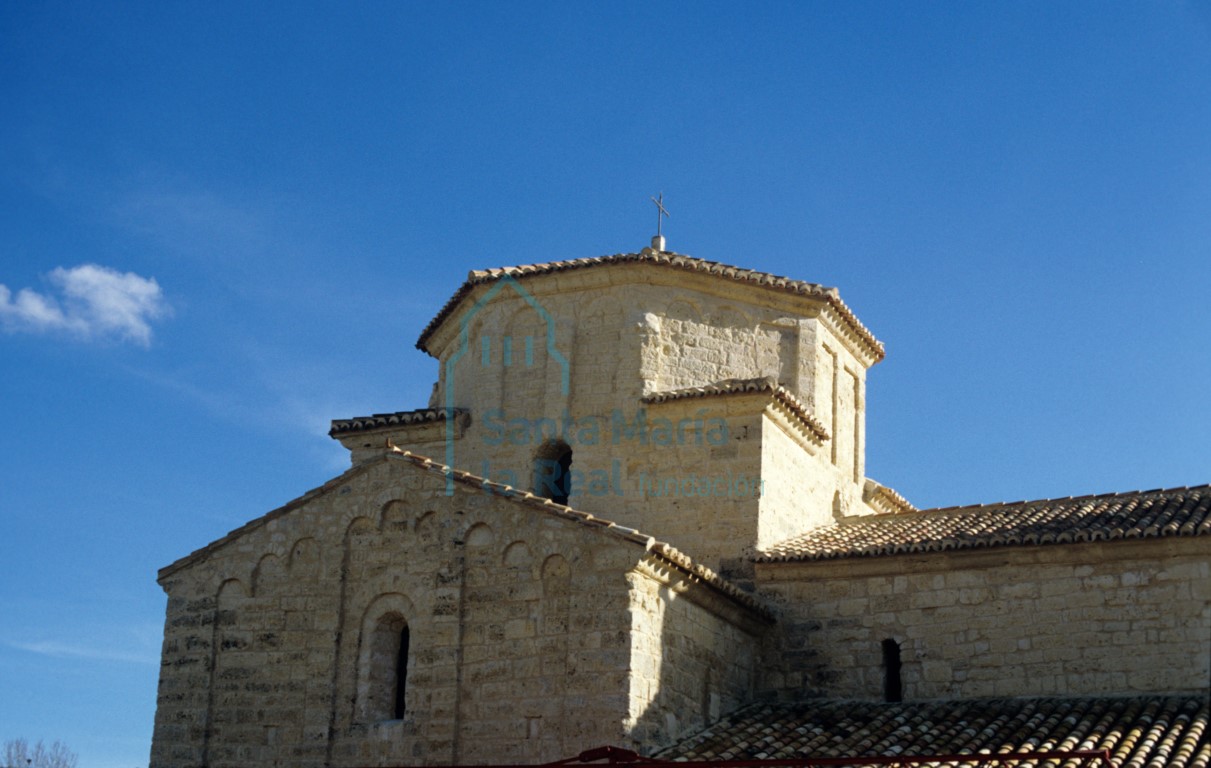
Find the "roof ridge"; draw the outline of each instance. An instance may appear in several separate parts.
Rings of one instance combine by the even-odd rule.
[[[1012,546],[1037,546],[1178,537],[1203,537],[1211,535],[1211,485],[1202,485],[1000,504],[932,509],[896,514],[857,516],[814,528],[770,545],[754,555],[754,562],[794,562],[931,553]]]
[[[428,352],[425,345],[431,335],[445,320],[468,293],[478,285],[494,281],[506,276],[517,278],[601,265],[624,263],[645,263],[714,274],[740,282],[773,288],[823,299],[841,315],[841,319],[869,350],[877,363],[886,355],[884,346],[841,299],[838,290],[834,287],[668,251],[660,251],[646,248],[634,253],[620,253],[606,256],[586,257],[469,271],[467,279],[423,329],[416,343],[418,349]]]
[[[1191,486],[1179,486],[1175,487],[1088,494],[1077,496],[1055,497],[1010,501],[990,502],[967,505],[955,505],[944,507],[934,507],[916,510],[921,513],[936,512],[947,512],[963,510],[986,510],[996,507],[1025,506],[1033,504],[1044,504],[1073,501],[1081,501],[1110,498],[1141,497],[1151,495],[1159,495],[1204,489],[1211,490],[1211,483]]]

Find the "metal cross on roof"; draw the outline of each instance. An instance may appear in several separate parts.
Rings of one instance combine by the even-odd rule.
[[[663,205],[663,193],[661,192],[658,197],[651,197],[652,202],[658,207],[658,226],[657,235],[658,237],[662,236],[662,218],[671,216],[667,210]]]

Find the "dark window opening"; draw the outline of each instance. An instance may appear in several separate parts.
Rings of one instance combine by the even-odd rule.
[[[894,639],[884,639],[882,643],[882,650],[884,674],[884,697],[887,702],[902,702],[901,655],[901,647]]]
[[[399,647],[396,665],[395,693],[393,713],[394,719],[402,719],[405,713],[406,703],[406,683],[409,647],[409,630],[405,625],[400,632],[399,641]]]
[[[571,473],[572,457],[572,450],[567,444],[560,441],[546,444],[541,447],[535,456],[534,463],[534,494],[549,498],[557,503],[567,505],[572,489],[572,477]]]

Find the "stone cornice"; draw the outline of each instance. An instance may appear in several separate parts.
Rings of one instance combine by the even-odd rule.
[[[679,552],[666,545],[657,545],[648,551],[647,555],[634,570],[650,578],[674,592],[753,635],[758,634],[775,621],[773,612],[753,596],[736,588],[726,581],[706,580],[700,573],[713,574],[713,572],[695,565]]]
[[[919,511],[907,499],[893,489],[883,485],[867,477],[863,489],[863,501],[882,514],[904,514]]]
[[[440,408],[427,408],[417,410],[378,414],[348,419],[332,420],[329,436],[336,438],[344,435],[410,426],[441,421],[451,418],[464,421],[468,414],[468,410],[457,408],[452,409]]]
[[[804,433],[804,437],[819,446],[831,438],[827,428],[814,418],[806,406],[791,392],[778,384],[774,377],[758,377],[747,379],[729,379],[705,386],[653,392],[645,395],[640,400],[646,404],[657,404],[695,398],[703,398],[736,395],[768,393],[775,407],[783,416],[796,423]]]

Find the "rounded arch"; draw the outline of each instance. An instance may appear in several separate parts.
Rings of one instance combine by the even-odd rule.
[[[525,541],[514,541],[505,548],[503,556],[503,564],[508,567],[520,568],[527,567],[532,564],[534,559],[529,546]]]
[[[473,525],[468,529],[465,535],[465,539],[466,545],[470,548],[487,548],[492,546],[495,542],[495,533],[489,524],[480,522]]]
[[[518,300],[508,308],[502,311],[502,323],[498,327],[503,329],[506,334],[528,331],[536,331],[545,334],[546,328],[545,319],[537,309],[527,301],[519,297],[513,297]]]
[[[241,579],[232,577],[223,580],[218,587],[216,591],[216,599],[221,602],[225,599],[245,599],[251,597],[251,592]]]
[[[417,521],[415,530],[417,536],[423,543],[430,544],[436,542],[440,532],[440,525],[437,513],[434,511],[427,511],[421,515]]]
[[[317,577],[319,572],[320,548],[317,540],[311,537],[305,537],[296,541],[290,551],[288,565],[292,579],[313,579]]]
[[[381,505],[381,511],[382,529],[399,533],[406,532],[409,524],[409,510],[406,502],[400,499],[391,499]]]
[[[364,722],[403,719],[408,711],[408,676],[413,665],[411,661],[415,653],[413,639],[415,608],[411,600],[403,593],[388,593],[376,597],[367,607],[363,615],[359,637],[356,701],[357,718]]]
[[[416,614],[416,609],[411,599],[405,594],[398,592],[379,594],[368,604],[363,614],[362,625],[363,629],[378,616],[390,613],[397,613],[409,619],[414,618]]]
[[[347,545],[355,536],[362,536],[377,533],[377,527],[369,517],[363,516],[357,516],[350,519],[347,524],[345,530],[344,539]]]
[[[620,362],[628,353],[619,342],[618,335],[624,325],[624,307],[613,293],[606,293],[594,297],[578,305],[576,312],[577,321],[571,331],[573,336],[567,347],[571,351],[572,369],[579,374],[571,379],[572,394],[591,409],[597,398],[599,389],[604,382],[612,389],[616,388]],[[606,345],[611,349],[611,354],[601,354]]]
[[[212,663],[215,655],[220,649],[230,649],[239,645],[229,640],[231,635],[239,635],[241,613],[250,601],[252,594],[247,584],[237,578],[227,578],[218,588],[216,593],[214,622],[212,626]]]
[[[318,559],[319,553],[319,545],[317,541],[314,537],[304,537],[297,540],[292,547],[290,551],[290,562],[291,566]]]
[[[684,299],[676,299],[668,304],[663,314],[664,319],[672,321],[683,322],[701,322],[701,313],[698,307],[693,303]]]
[[[261,557],[252,573],[252,594],[259,595],[269,584],[280,583],[286,581],[286,570],[281,558],[271,553]]]
[[[551,355],[549,345],[552,338],[548,334],[548,325],[554,321],[529,301],[506,288],[511,295],[510,302],[511,307],[499,328],[501,334],[490,342],[490,348],[482,347],[478,353],[499,370],[501,377],[501,403],[511,417],[537,418],[543,416],[542,386],[535,392],[535,383],[546,383]]]
[[[570,586],[571,568],[568,560],[558,553],[548,557],[543,563],[541,573],[544,593],[548,595],[564,595],[570,593]]]
[[[756,327],[757,321],[746,311],[730,304],[724,304],[714,309],[707,320],[712,325],[725,328],[750,330]]]

